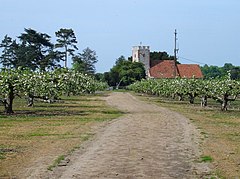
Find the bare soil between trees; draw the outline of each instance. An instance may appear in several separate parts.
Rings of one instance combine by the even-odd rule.
[[[26,178],[60,178],[64,179],[75,178],[83,179],[92,178],[127,178],[131,179],[138,178],[150,179],[191,178],[203,178],[210,174],[210,170],[208,164],[198,162],[201,154],[199,147],[199,131],[191,124],[189,119],[177,113],[161,107],[141,101],[128,93],[121,93],[115,92],[105,98],[108,104],[115,107],[126,113],[123,116],[110,122],[106,125],[93,129],[97,134],[90,140],[85,142],[80,149],[68,156],[52,171],[48,171],[41,167],[41,161],[31,168],[27,169]]]

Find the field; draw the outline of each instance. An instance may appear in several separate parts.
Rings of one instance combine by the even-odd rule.
[[[23,169],[29,168],[29,172],[33,172],[36,165],[48,168],[50,170],[61,161],[64,157],[66,155],[78,148],[83,141],[87,140],[93,136],[94,132],[93,128],[104,124],[108,121],[121,115],[121,112],[107,106],[101,98],[103,94],[91,96],[91,95],[75,97],[63,97],[63,100],[51,104],[42,102],[35,102],[34,107],[27,107],[25,99],[16,99],[13,107],[15,113],[12,115],[6,115],[1,112],[0,115],[0,178],[10,178],[14,176],[21,177],[26,170]],[[0,111],[4,111],[3,106],[0,106]]]
[[[52,170],[56,166],[69,154],[80,147],[82,142],[91,138],[94,134],[96,128],[107,124],[107,122],[122,115],[119,111],[106,105],[102,97],[107,94],[100,94],[96,95],[92,95],[73,97],[65,97],[61,100],[51,104],[42,102],[35,102],[34,107],[26,107],[26,103],[25,99],[15,99],[14,108],[15,113],[11,115],[0,113],[0,178],[10,178],[16,176],[21,177],[25,171],[31,173],[37,170],[46,169]],[[232,102],[228,111],[220,111],[219,104],[209,100],[209,107],[201,108],[199,104],[190,104],[186,101],[179,101],[171,100],[154,96],[138,94],[137,96],[143,100],[151,102],[178,112],[189,118],[195,125],[198,129],[201,135],[201,143],[202,157],[199,162],[211,162],[213,170],[212,176],[217,176],[220,178],[231,178],[240,177],[240,119],[240,100]],[[3,111],[3,106],[0,106],[0,111]],[[196,103],[201,102],[197,100]],[[38,166],[43,168],[36,168]]]
[[[197,127],[201,134],[202,140],[201,145],[203,156],[202,160],[207,161],[212,163],[213,170],[213,174],[221,178],[233,178],[240,177],[240,113],[239,109],[240,105],[240,100],[231,103],[231,107],[230,110],[224,112],[219,109],[219,103],[214,103],[216,102],[210,100],[208,104],[212,107],[205,108],[201,108],[199,104],[191,105],[187,102],[183,102],[166,99],[154,96],[144,95],[137,95],[145,100],[149,101],[154,102],[158,105],[165,107],[178,112],[189,118]]]

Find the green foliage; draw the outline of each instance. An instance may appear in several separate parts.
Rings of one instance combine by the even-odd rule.
[[[0,64],[2,64],[3,68],[7,68],[9,69],[14,68],[16,69],[20,67],[24,68],[28,68],[34,71],[42,71],[53,70],[60,67],[60,61],[65,61],[65,67],[67,67],[67,60],[70,55],[73,59],[73,67],[76,71],[92,75],[95,73],[95,64],[97,60],[96,52],[87,47],[83,52],[76,55],[74,52],[79,49],[76,47],[77,42],[76,37],[72,29],[65,29],[61,28],[59,31],[55,32],[57,44],[53,44],[49,35],[45,33],[41,33],[30,28],[28,29],[24,29],[24,33],[17,37],[17,40],[15,40],[10,37],[6,35],[0,44],[1,51],[2,53],[0,57]]]
[[[22,67],[27,67],[33,70],[39,69],[44,71],[47,68],[49,68],[54,65],[55,59],[54,59],[50,57],[53,51],[53,46],[54,46],[50,41],[50,36],[44,33],[40,33],[32,29],[25,29],[25,33],[23,33],[18,37],[21,43],[18,48],[17,55],[22,57],[17,59],[20,61],[24,60],[26,62],[24,66]]]
[[[0,48],[4,49],[0,58],[2,64],[4,68],[11,68],[26,67],[33,70],[40,70],[44,71],[56,67],[59,60],[56,53],[53,50],[54,45],[50,42],[50,36],[44,33],[40,33],[32,29],[25,29],[25,32],[21,34],[18,38],[20,42],[19,43],[11,38],[7,36],[3,39],[1,45],[0,43]]]
[[[65,62],[65,67],[67,67],[67,62],[68,54],[72,56],[74,55],[74,51],[79,49],[77,47],[75,44],[77,43],[76,37],[73,30],[71,29],[65,29],[61,28],[60,30],[55,33],[57,38],[57,43],[55,44],[55,48],[65,49],[64,50],[63,52],[60,52],[60,54]]]
[[[153,51],[155,52],[150,52],[150,57],[151,61],[150,62],[162,60],[174,60],[174,56],[170,56],[167,52],[162,52],[158,51],[160,52]],[[178,62],[177,60],[177,64],[181,64]]]
[[[226,76],[230,71],[231,77],[231,79],[238,80],[240,79],[240,68],[239,66],[235,66],[230,63],[225,63],[223,67],[213,66],[204,65],[201,69],[203,73],[205,79],[209,79],[222,77]]]
[[[16,68],[21,67],[28,68],[32,70],[38,70],[45,71],[49,69],[53,70],[55,67],[59,67],[61,65],[57,64],[62,60],[66,61],[65,62],[65,68],[66,66],[68,54],[72,56],[74,55],[73,51],[77,50],[76,42],[77,43],[75,35],[72,29],[60,29],[57,33],[56,31],[57,42],[55,45],[51,43],[51,37],[47,34],[38,32],[30,28],[28,29],[24,29],[24,33],[18,36],[19,43],[6,35],[0,44],[0,48],[2,48],[2,54],[0,57],[0,61],[4,68]],[[56,49],[60,48],[65,50],[63,51],[54,50],[54,46]]]
[[[96,52],[92,50],[88,47],[82,51],[84,52],[82,53],[80,53],[76,56],[74,56],[73,61],[73,69],[76,71],[81,72],[85,74],[93,75],[95,72],[95,63],[97,63],[97,59]]]
[[[102,82],[98,82],[91,77],[78,72],[66,69],[58,69],[54,71],[50,72],[34,72],[30,70],[26,69],[5,69],[0,72],[0,94],[2,98],[2,103],[4,104],[6,113],[13,113],[12,107],[13,101],[16,96],[26,96],[30,100],[28,105],[33,105],[33,98],[40,98],[46,100],[53,100],[64,94],[71,95],[78,95],[88,93],[93,93],[99,90],[103,90],[107,88],[107,84]]]
[[[144,67],[142,63],[134,62],[134,63],[128,60],[126,60],[124,56],[120,56],[116,61],[115,66],[112,67],[110,71],[111,72],[104,73],[104,77],[108,84],[112,86],[126,86],[142,79],[146,76]]]
[[[159,52],[153,51],[155,52],[150,52],[150,59],[153,60],[174,60],[174,57],[169,55],[167,52]]]
[[[105,82],[104,75],[104,73],[96,73],[94,76],[96,80],[103,82]]]
[[[240,80],[240,67],[233,67],[230,72],[231,74],[231,78],[235,80]]]
[[[0,45],[0,48],[3,48],[2,55],[0,57],[0,63],[4,66],[2,67],[9,68],[10,68],[14,66],[14,63],[13,62],[15,61],[16,57],[14,49],[16,42],[17,41],[13,41],[11,37],[9,37],[6,35],[2,41]]]
[[[23,79],[22,76],[21,69],[14,70],[6,69],[5,69],[0,72],[0,94],[2,98],[1,101],[5,107],[5,112],[8,113],[13,113],[12,106],[14,98],[21,93],[23,89],[22,86],[21,80]]]
[[[207,98],[211,98],[215,100],[221,104],[221,110],[227,110],[227,106],[229,101],[234,101],[240,93],[240,82],[235,80],[231,80],[227,75],[225,78],[209,80],[193,79],[195,78],[189,79],[184,79],[179,78],[173,79],[160,79],[144,80],[135,83],[129,86],[128,89],[138,92],[167,97],[173,97],[178,96],[181,101],[184,97],[188,98],[190,103],[194,103],[194,99],[197,97],[204,97],[204,100],[207,100]]]

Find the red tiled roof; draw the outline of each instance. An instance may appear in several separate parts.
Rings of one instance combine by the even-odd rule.
[[[162,61],[158,60],[160,61],[153,61],[151,65],[150,72],[150,76],[154,78],[175,78],[176,75],[178,75],[176,69],[175,62],[172,60],[160,60]]]
[[[191,77],[199,78],[203,78],[203,75],[199,66],[200,65],[194,64],[177,64],[177,66],[176,66],[174,61],[172,60],[157,60],[151,62],[150,75],[151,77],[156,78],[176,78],[174,77],[179,76],[182,78],[193,78]]]
[[[199,78],[203,78],[203,75],[201,70],[199,66],[200,65],[194,64],[179,64],[177,65],[178,69],[178,70],[180,77],[185,78],[193,78],[191,77]]]

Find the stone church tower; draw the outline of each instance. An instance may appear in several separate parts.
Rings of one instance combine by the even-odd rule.
[[[144,64],[145,69],[147,77],[150,77],[150,72],[149,74],[150,66],[150,47],[148,46],[133,46],[132,51],[132,61],[135,62],[140,62]]]

